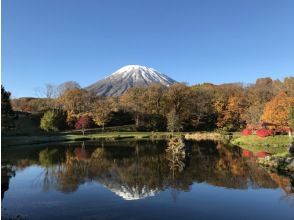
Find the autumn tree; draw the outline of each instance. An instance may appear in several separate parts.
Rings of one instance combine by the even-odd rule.
[[[254,105],[250,105],[246,110],[245,108],[244,116],[244,120],[245,120],[247,125],[252,127],[252,126],[254,127],[260,122],[261,116],[263,112],[263,105],[257,104],[252,104]]]
[[[294,105],[294,97],[292,96],[288,96],[285,92],[281,92],[271,100],[267,102],[264,109],[263,114],[261,119],[264,121],[275,124],[279,126],[289,126],[289,121],[290,111],[291,109]]]
[[[115,110],[116,110],[116,104],[113,98],[99,98],[101,99],[96,99],[92,106],[91,113],[94,121],[98,126],[102,126],[103,132],[104,130],[105,125],[110,119],[110,113]]]
[[[291,106],[289,118],[289,124],[292,129],[294,129],[294,106]]]
[[[278,91],[275,89],[273,80],[269,77],[265,78],[261,78],[257,79],[255,84],[253,88],[252,89],[253,94],[252,95],[256,98],[254,99],[258,99],[259,103],[263,103],[267,102],[272,99],[272,98]]]
[[[12,99],[11,102],[11,104],[13,108],[15,111],[30,112],[44,112],[51,109],[51,108],[48,107],[48,100],[45,98],[38,98],[28,97],[24,97],[22,98]]]
[[[167,89],[166,87],[159,84],[152,84],[143,91],[143,105],[146,113],[147,111],[148,113],[149,114],[162,115],[164,110],[164,99],[163,97]]]
[[[180,122],[179,117],[176,113],[175,110],[173,110],[169,112],[166,117],[167,117],[167,130],[171,132],[178,131],[180,131],[182,127]]]
[[[141,98],[142,106],[141,118],[140,123],[141,121],[140,129],[142,129],[150,131],[161,131],[166,129],[166,121],[164,113],[165,113],[165,108],[164,95],[168,88],[159,84],[153,84],[142,90]]]
[[[81,113],[85,113],[91,110],[91,104],[93,101],[93,97],[90,93],[85,90],[81,89],[71,89],[73,90],[68,90],[64,92],[64,93],[58,100],[64,111],[72,111],[76,114]]]
[[[170,86],[165,94],[165,108],[166,106],[165,112],[169,112],[174,111],[174,114],[178,117],[180,125],[181,124],[182,125],[184,121],[185,120],[189,118],[190,114],[191,103],[193,102],[191,98],[192,97],[192,93],[191,89],[187,86],[183,84],[175,84],[171,86]]]
[[[143,100],[144,88],[139,88],[135,87],[130,89],[120,97],[120,102],[122,106],[124,109],[133,113],[136,126],[137,127],[139,127],[140,123],[140,116],[141,118],[143,111],[144,113],[144,105]]]
[[[76,123],[75,128],[78,129],[82,130],[82,131],[83,136],[85,133],[85,129],[92,128],[94,124],[94,123],[91,117],[87,115],[82,115]]]
[[[65,119],[66,117],[64,113],[56,111],[50,110],[46,112],[45,112],[40,122],[40,128],[48,132],[48,131],[52,131],[55,132],[61,130],[65,128]]]
[[[287,77],[284,79],[283,86],[283,90],[288,96],[292,96],[293,98],[294,94],[294,77]]]
[[[73,129],[75,128],[75,125],[78,119],[78,115],[76,114],[71,110],[72,111],[67,111],[66,123],[68,128]]]
[[[244,95],[242,86],[237,84],[231,84],[233,85],[228,85],[220,87],[219,93],[215,96],[214,104],[215,110],[217,114],[217,127],[224,130],[229,131],[234,131],[239,129],[243,126],[245,121],[244,118],[244,113],[245,109],[248,105],[246,97]]]
[[[210,85],[202,84],[204,85],[196,85],[191,87],[192,93],[190,104],[189,106],[190,116],[188,119],[189,125],[192,129],[198,129],[209,130],[214,128],[215,126],[215,121],[216,115],[213,104],[213,89],[212,91]]]

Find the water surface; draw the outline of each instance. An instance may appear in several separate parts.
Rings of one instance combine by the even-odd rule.
[[[40,146],[26,146],[2,150],[2,217],[7,218],[19,216],[24,219],[177,219],[181,218],[190,219],[253,219],[294,220],[294,185],[291,177],[266,170],[256,165],[254,159],[240,149],[227,147],[222,144],[209,141],[195,142],[186,142],[186,157],[170,159],[165,150],[167,145],[165,141],[122,141],[118,142],[80,142]]]

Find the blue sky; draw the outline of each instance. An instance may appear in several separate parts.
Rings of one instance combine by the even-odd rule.
[[[15,97],[28,96],[35,96],[35,88],[43,86],[47,83],[59,84],[65,81],[73,80],[79,82],[82,86],[86,86],[110,74],[122,66],[130,64],[146,65],[168,75],[178,81],[193,84],[207,82],[217,83],[230,82],[254,82],[256,78],[268,76],[282,79],[286,76],[294,76],[294,0],[288,0],[2,0],[2,83]]]

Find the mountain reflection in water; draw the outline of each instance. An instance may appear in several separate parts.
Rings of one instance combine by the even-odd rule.
[[[183,171],[172,174],[167,154],[165,151],[166,145],[165,141],[150,142],[143,141],[139,142],[95,143],[66,144],[64,147],[54,146],[44,148],[37,153],[35,148],[29,157],[23,158],[19,154],[19,158],[14,158],[9,165],[2,169],[5,177],[5,173],[12,174],[6,170],[10,167],[14,169],[22,169],[27,166],[38,165],[42,166],[44,170],[43,178],[41,182],[45,191],[53,187],[63,192],[68,193],[76,191],[81,184],[90,181],[96,181],[103,185],[118,195],[125,199],[139,199],[154,195],[158,192],[170,187],[180,190],[188,190],[193,182],[205,182],[217,186],[239,189],[254,188],[275,188],[280,187],[288,194],[292,194],[294,188],[289,177],[269,172],[259,167],[252,161],[242,157],[242,151],[238,148],[229,148],[220,143],[216,143],[208,141],[186,143],[189,153],[184,160],[185,166]],[[5,157],[1,160],[8,162]]]
[[[195,142],[185,141],[186,151],[181,159],[181,169],[172,169],[170,157],[166,151],[167,141],[119,141],[121,142],[91,142],[69,143],[50,146],[38,146],[26,148],[8,149],[2,152],[2,200],[5,201],[5,191],[9,190],[9,180],[28,168],[35,167],[43,171],[35,176],[32,186],[41,188],[43,192],[55,190],[68,194],[78,191],[80,186],[86,183],[98,183],[125,200],[136,200],[159,195],[165,190],[189,192],[194,183],[203,183],[213,186],[231,189],[282,189],[286,199],[292,200],[294,190],[293,177],[283,175],[266,170],[260,167],[239,148],[228,147],[220,143],[208,141]]]

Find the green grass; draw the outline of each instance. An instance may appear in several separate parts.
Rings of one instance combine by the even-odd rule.
[[[165,139],[170,137],[171,133],[167,132],[106,132],[102,133],[86,134],[84,136],[81,134],[63,134],[61,133],[53,135],[41,136],[14,136],[2,137],[2,147],[17,146],[23,145],[38,144],[56,142],[72,141],[93,140],[105,139],[109,140],[132,139],[141,139],[145,138],[154,139]],[[177,132],[172,134],[174,136],[180,136],[185,133]]]
[[[237,133],[231,142],[232,144],[240,146],[242,148],[250,150],[255,152],[260,151],[266,151],[273,154],[281,154],[286,153],[290,144],[292,140],[288,135],[281,135],[266,137],[262,138],[255,135],[246,136],[242,136],[238,134]]]
[[[103,133],[87,134],[84,136],[80,134],[74,134],[66,135],[66,138],[72,140],[79,140],[86,139],[90,140],[101,139],[107,139],[116,140],[130,138],[137,139],[150,138],[159,139],[163,139],[168,138],[171,134],[172,133],[166,132],[107,132]],[[183,134],[184,133],[179,132],[172,135],[177,136],[179,136]]]

